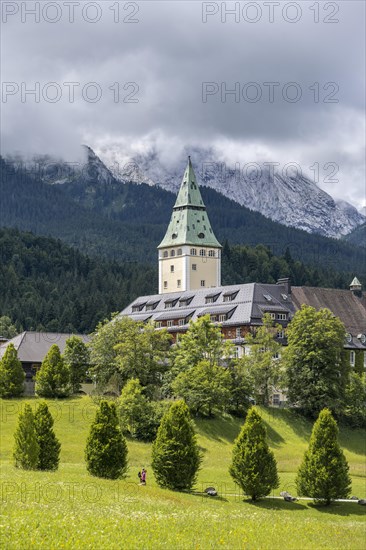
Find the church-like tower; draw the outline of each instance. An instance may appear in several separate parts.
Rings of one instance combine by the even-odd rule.
[[[221,285],[221,247],[212,230],[196,179],[190,158],[188,156],[188,162],[166,234],[164,238],[158,247],[159,253],[159,294],[190,290],[208,287],[216,287]]]

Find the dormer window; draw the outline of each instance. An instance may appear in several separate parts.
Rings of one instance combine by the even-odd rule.
[[[193,299],[194,296],[189,296],[185,297],[182,297],[179,301],[179,307],[185,307],[190,304]]]
[[[144,302],[142,304],[142,302],[135,304],[132,307],[132,313],[141,312],[145,305],[146,305],[146,301]]]
[[[269,294],[265,294],[263,295],[265,299],[269,302],[273,301],[272,300],[272,298]]]
[[[179,299],[180,298],[175,298],[173,299],[169,299],[165,301],[165,309],[169,309],[174,307],[177,303]]]
[[[224,302],[228,302],[233,301],[236,297],[238,293],[238,291],[233,291],[235,292],[228,292],[223,295],[223,300]]]
[[[205,300],[206,304],[212,303],[216,302],[220,294],[221,293],[216,293],[214,294],[210,294],[205,297]]]

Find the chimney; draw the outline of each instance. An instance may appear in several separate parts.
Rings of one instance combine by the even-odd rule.
[[[291,283],[290,278],[281,278],[279,279],[278,279],[276,284],[279,285],[283,285],[285,289],[285,292],[287,295],[291,295]]]
[[[358,297],[362,297],[362,285],[356,276],[354,278],[350,285],[350,289],[353,294]]]

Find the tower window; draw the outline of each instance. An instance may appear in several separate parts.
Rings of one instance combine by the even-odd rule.
[[[164,258],[168,257],[168,251],[164,251],[163,256]]]
[[[197,269],[197,264],[192,264],[192,270],[196,271]]]
[[[206,256],[206,250],[205,249],[201,249],[200,252],[200,256]]]
[[[175,255],[175,250],[171,250],[170,255],[172,257],[176,256]]]
[[[177,254],[178,256],[182,255],[182,249],[178,249]]]
[[[164,281],[164,288],[166,289],[168,286],[168,282],[166,281]]]
[[[197,256],[197,250],[193,248],[193,249],[190,250],[191,255],[195,256],[196,254]]]
[[[208,254],[210,258],[211,257],[215,257],[215,252],[214,250],[210,250]]]
[[[205,287],[205,280],[201,280],[201,287]]]
[[[177,280],[177,287],[180,288],[181,286],[181,280]]]
[[[205,237],[204,233],[199,233],[198,236],[201,240],[202,239]]]
[[[171,265],[170,268],[170,272],[174,272],[174,265]]]

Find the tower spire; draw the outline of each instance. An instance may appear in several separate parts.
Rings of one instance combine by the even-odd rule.
[[[165,235],[159,246],[159,292],[172,291],[172,288],[185,290],[205,286],[220,286],[220,260],[221,246],[213,232],[195,175],[190,156],[188,156],[188,160],[174,206],[170,222]],[[181,279],[169,276],[165,270],[165,263],[169,257],[169,274],[177,273],[177,269],[183,274]],[[177,256],[181,256],[180,260],[184,262],[184,266],[175,266],[176,260],[172,263],[171,259]],[[191,256],[199,256],[190,268]],[[198,273],[191,277],[189,272],[191,268]],[[172,279],[177,280],[176,285],[172,283]],[[199,264],[201,269],[197,270]]]

